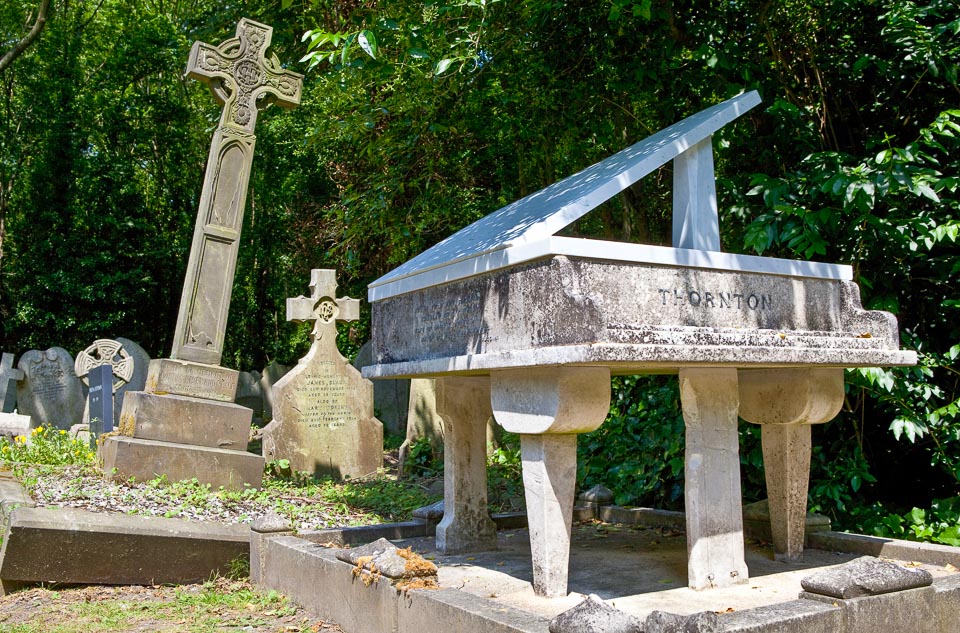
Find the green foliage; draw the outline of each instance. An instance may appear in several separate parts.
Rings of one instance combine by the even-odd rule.
[[[614,492],[616,503],[622,505],[641,505],[669,509],[681,509],[684,471],[684,425],[679,404],[679,391],[674,377],[614,377],[611,412],[599,430],[579,436],[578,444],[578,484],[585,489],[600,483]]]
[[[410,444],[404,464],[404,473],[413,477],[435,477],[443,473],[443,452],[435,451],[428,437],[421,437]]]
[[[525,499],[522,476],[522,466],[519,436],[508,432],[503,432],[500,438],[500,444],[488,454],[487,475],[488,503],[491,512],[510,512],[521,511],[525,509]]]

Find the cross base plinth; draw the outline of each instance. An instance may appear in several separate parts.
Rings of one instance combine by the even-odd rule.
[[[136,479],[142,482],[163,475],[171,482],[195,478],[202,484],[239,490],[249,487],[260,488],[265,458],[246,452],[253,411],[234,403],[238,372],[226,368],[170,359],[151,360],[145,391],[127,393],[120,416],[119,435],[106,436],[99,448],[105,477],[116,480]]]

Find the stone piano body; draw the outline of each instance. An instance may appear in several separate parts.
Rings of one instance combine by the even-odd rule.
[[[491,413],[504,429],[519,434],[536,594],[549,597],[565,596],[576,466],[576,435],[600,427],[610,407],[610,375],[678,372],[686,431],[685,486],[689,586],[700,589],[746,582],[738,450],[738,417],[761,426],[772,532],[776,556],[794,560],[802,555],[811,446],[810,425],[831,420],[843,402],[843,367],[914,365],[915,353],[900,350],[897,322],[890,313],[863,310],[850,266],[721,253],[711,135],[761,101],[752,91],[698,113],[578,173],[492,213],[441,242],[370,285],[375,363],[363,369],[366,378],[437,377],[438,408],[445,421],[445,514],[437,530],[437,549],[449,553],[495,546],[495,529],[486,512],[485,423]],[[562,237],[556,233],[670,160],[673,164],[673,248]]]

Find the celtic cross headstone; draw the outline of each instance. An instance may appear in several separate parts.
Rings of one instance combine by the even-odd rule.
[[[254,131],[258,110],[271,103],[291,109],[300,103],[302,75],[283,69],[275,55],[265,56],[273,34],[271,27],[243,18],[238,24],[235,37],[217,46],[195,41],[187,66],[187,75],[206,83],[215,97],[223,106],[220,122],[214,134],[210,150],[176,327],[172,358],[218,366],[221,359],[255,140]]]
[[[359,300],[336,297],[335,270],[312,270],[311,275],[311,297],[287,298],[287,320],[314,323],[311,348],[305,357],[273,387],[273,420],[264,430],[263,443],[264,457],[269,460],[288,459],[292,470],[336,477],[358,477],[372,473],[382,466],[382,425],[373,414],[373,386],[340,353],[337,347],[336,321],[352,321],[359,318]]]

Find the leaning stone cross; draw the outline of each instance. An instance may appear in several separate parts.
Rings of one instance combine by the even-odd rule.
[[[287,320],[297,322],[316,322],[312,333],[315,343],[325,339],[336,345],[336,321],[348,322],[358,320],[360,300],[347,297],[336,299],[336,271],[327,269],[312,269],[310,283],[311,297],[300,296],[287,299]]]
[[[11,390],[11,384],[21,380],[25,377],[22,370],[13,368],[14,355],[10,353],[3,353],[0,363],[0,411],[9,413],[14,410],[16,402],[16,389],[14,384]]]
[[[282,69],[275,55],[267,57],[265,52],[271,42],[272,28],[243,18],[237,25],[236,36],[217,46],[194,42],[187,67],[187,75],[206,83],[223,108],[220,123],[214,134],[209,154],[176,328],[172,358],[216,365],[221,359],[255,140],[254,129],[258,111],[270,103],[289,108],[299,105],[302,83],[302,75]]]

